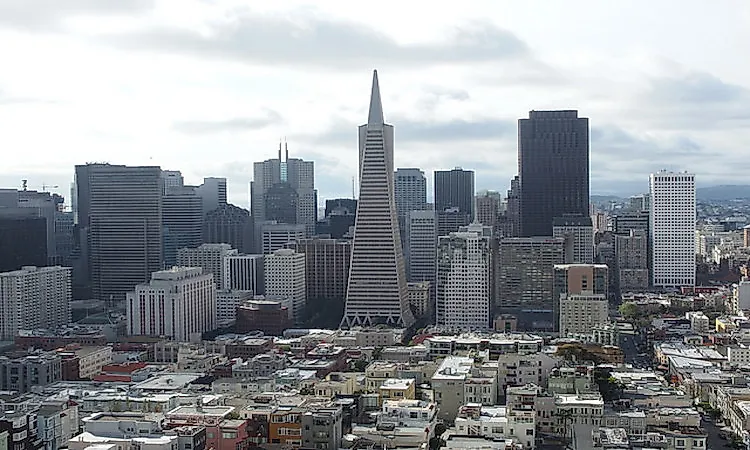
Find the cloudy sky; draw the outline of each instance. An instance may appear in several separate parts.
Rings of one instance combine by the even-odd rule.
[[[592,193],[632,194],[646,189],[648,173],[662,168],[695,171],[700,185],[746,183],[750,157],[750,3],[746,0],[575,1],[511,2],[468,0],[453,3],[381,0],[369,6],[360,1],[136,0],[0,0],[0,187],[18,186],[24,177],[32,188],[55,184],[66,195],[75,164],[96,161],[182,170],[187,182],[198,183],[205,176],[227,176],[231,202],[247,207],[252,162],[274,157],[280,138],[285,136],[292,156],[314,160],[320,198],[349,195],[357,163],[357,126],[365,120],[372,70],[378,68],[386,119],[396,127],[396,166],[435,170],[459,166],[477,171],[477,189],[505,190],[516,171],[516,120],[532,109],[577,109],[590,120]]]

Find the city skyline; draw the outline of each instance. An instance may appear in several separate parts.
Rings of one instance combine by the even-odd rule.
[[[740,59],[721,56],[739,50],[750,34],[742,22],[750,16],[749,6],[735,1],[711,6],[696,2],[679,2],[680,17],[674,16],[675,1],[649,5],[649,16],[633,13],[639,7],[580,2],[577,8],[552,7],[548,20],[525,5],[505,5],[501,14],[491,3],[479,1],[435,13],[435,21],[417,21],[420,11],[413,5],[398,5],[399,13],[378,30],[361,24],[357,9],[347,3],[259,5],[251,11],[237,8],[233,1],[183,2],[178,9],[167,2],[131,2],[115,6],[74,0],[69,8],[38,11],[38,1],[17,3],[0,2],[0,34],[17,44],[0,50],[9,69],[0,74],[0,118],[6,126],[0,146],[12,150],[0,182],[5,187],[19,186],[24,178],[34,190],[46,184],[67,197],[74,164],[105,160],[113,164],[152,165],[183,171],[188,185],[208,176],[228,177],[231,202],[246,208],[253,163],[273,157],[279,140],[286,138],[294,155],[315,162],[321,199],[350,195],[351,178],[356,172],[354,128],[367,107],[355,95],[366,87],[361,74],[376,67],[387,73],[392,86],[385,101],[393,105],[390,122],[398,126],[396,167],[420,167],[426,174],[459,166],[477,172],[477,188],[504,192],[515,172],[516,121],[533,109],[576,109],[591,120],[591,193],[633,194],[648,190],[648,174],[663,168],[699,172],[699,186],[742,182],[742,142],[747,140],[748,107],[750,66]],[[596,27],[567,28],[571,15]],[[694,34],[687,24],[699,19],[706,33]],[[386,7],[372,19],[385,18]],[[626,30],[640,29],[636,37]],[[450,44],[444,36],[457,36]]]

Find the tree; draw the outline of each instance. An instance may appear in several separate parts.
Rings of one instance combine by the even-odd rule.
[[[635,319],[639,314],[638,307],[635,303],[631,302],[625,302],[619,306],[619,311],[622,316],[627,319]]]
[[[435,424],[434,436],[429,440],[428,444],[429,450],[436,450],[445,445],[445,441],[441,437],[447,430],[446,426],[442,423]]]

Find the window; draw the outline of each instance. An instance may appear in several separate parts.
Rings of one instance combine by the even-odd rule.
[[[526,430],[526,435],[528,436],[532,436],[534,434],[534,430],[530,428]]]

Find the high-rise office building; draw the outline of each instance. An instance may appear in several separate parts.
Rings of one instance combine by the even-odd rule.
[[[208,212],[204,218],[203,233],[203,243],[225,243],[229,244],[234,248],[244,253],[250,252],[252,248],[253,235],[252,231],[253,223],[248,210],[236,206],[231,204],[224,204],[215,209]]]
[[[359,177],[360,185],[348,289],[342,326],[368,325],[383,323],[409,327],[413,324],[414,318],[408,303],[405,268],[395,203],[394,182],[393,126],[385,124],[377,74],[375,70],[373,80],[367,124],[359,126]]]
[[[434,308],[431,305],[432,293],[433,289],[429,281],[421,281],[419,282],[411,282],[407,283],[407,289],[409,304],[415,316],[419,318],[426,318]]]
[[[487,330],[490,326],[491,298],[491,284],[492,262],[490,244],[492,233],[491,228],[477,224],[467,227],[466,231],[455,232],[438,238],[437,256],[436,307],[436,324],[460,330]]]
[[[53,195],[48,192],[42,192],[30,190],[22,190],[18,192],[18,207],[23,208],[29,208],[33,210],[37,216],[45,219],[46,229],[46,248],[48,260],[47,264],[58,264],[61,262],[58,257],[55,239],[56,238],[55,229],[55,215],[58,210],[58,205],[57,200],[62,201],[62,197],[57,195]]]
[[[291,306],[290,314],[295,323],[299,325],[303,323],[307,301],[306,286],[305,254],[295,252],[293,249],[280,249],[264,257],[265,296],[280,297],[286,300]]]
[[[474,219],[474,205],[475,187],[474,172],[469,170],[464,170],[460,168],[456,168],[448,171],[434,171],[434,193],[435,211],[440,212],[450,209],[454,209],[466,218],[465,223],[461,226],[468,225]]]
[[[265,292],[264,281],[265,277],[264,272],[264,256],[256,254],[247,255],[245,254],[228,254],[223,257],[223,289],[235,291],[235,290],[252,292],[252,295],[263,295]]]
[[[498,192],[492,191],[485,191],[475,197],[475,220],[476,222],[486,226],[492,227],[494,235],[496,235],[499,224],[499,220],[502,214],[503,210],[502,196]]]
[[[346,296],[350,266],[352,244],[350,240],[329,239],[315,237],[299,240],[290,246],[297,252],[305,255],[307,299],[309,304],[316,304],[328,302],[343,306]]]
[[[71,258],[74,246],[74,216],[72,211],[61,211],[59,210],[55,212],[54,225],[56,253],[56,257],[61,265],[70,267],[72,263]]]
[[[339,198],[341,199],[332,199],[326,200],[325,216],[323,220],[318,222],[316,228],[317,235],[327,235],[334,239],[340,239],[344,238],[351,239],[351,233],[355,223],[357,204],[357,199]]]
[[[213,275],[213,280],[216,284],[216,289],[229,289],[222,284],[226,278],[224,273],[226,257],[237,255],[238,251],[234,249],[228,244],[203,244],[196,248],[182,248],[177,251],[177,266],[182,267],[200,267],[205,275]]]
[[[620,235],[629,235],[630,231],[642,231],[648,234],[649,226],[649,211],[638,211],[636,212],[629,212],[619,213],[613,217],[613,233]]]
[[[20,330],[34,330],[39,328],[54,329],[69,323],[71,318],[70,304],[71,300],[71,269],[64,267],[43,267],[25,266],[19,270],[0,273],[0,340],[11,342]]]
[[[176,264],[177,251],[181,248],[193,248],[199,246],[202,242],[204,212],[203,214],[203,199],[197,195],[195,187],[182,185],[182,177],[179,171],[162,171],[162,177],[165,183],[170,183],[164,189],[164,194],[162,200],[162,225],[164,234],[163,245],[164,266],[170,267]]]
[[[217,319],[216,290],[212,274],[204,274],[202,269],[197,267],[175,267],[168,270],[154,272],[150,282],[137,285],[133,292],[128,292],[126,302],[128,334],[132,336],[167,336],[179,342],[188,342],[194,339],[200,339],[202,334],[217,329]]]
[[[696,269],[695,258],[696,201],[695,175],[685,172],[678,173],[661,171],[650,175],[650,192],[651,206],[649,219],[651,243],[652,285],[658,287],[671,287],[694,286]]]
[[[251,204],[252,216],[256,226],[256,239],[260,239],[260,224],[269,221],[276,221],[280,223],[304,225],[306,237],[314,234],[317,220],[317,192],[314,186],[314,162],[295,158],[289,158],[288,147],[283,150],[279,144],[278,158],[254,163],[254,176],[251,185]]]
[[[0,272],[17,270],[24,266],[45,266],[48,260],[46,232],[47,228],[45,219],[36,215],[33,211],[19,208],[0,208]]]
[[[409,229],[410,239],[408,247],[408,282],[431,281],[434,285],[436,268],[435,263],[437,241],[436,216],[435,211],[427,210],[422,211],[411,211],[409,214]]]
[[[520,198],[519,177],[515,176],[510,183],[510,188],[507,192],[505,210],[501,219],[499,237],[516,237],[520,236]]]
[[[592,224],[590,216],[567,216],[563,217],[558,217],[553,219],[553,237],[565,239],[565,263],[570,264],[592,264],[594,261],[594,236]]]
[[[563,337],[568,336],[590,335],[593,328],[609,323],[608,298],[608,266],[600,264],[564,264],[554,266],[553,299],[553,304],[555,312],[555,328]]]
[[[552,297],[554,264],[564,264],[564,240],[560,238],[531,237],[533,238],[503,238],[499,244],[499,255],[500,259],[498,279],[498,306],[503,313],[511,313],[517,315],[519,330],[528,330],[551,331],[554,326]]]
[[[644,231],[631,230],[629,235],[615,235],[615,249],[617,273],[618,279],[616,284],[619,286],[620,292],[636,292],[646,290],[649,285],[648,254],[648,234]]]
[[[399,223],[402,244],[402,248],[406,248],[406,244],[408,240],[408,216],[409,212],[417,210],[424,210],[426,207],[426,189],[427,185],[425,176],[423,171],[417,168],[398,168],[395,173],[395,200]]]
[[[261,252],[265,255],[271,254],[277,250],[289,247],[291,243],[306,238],[307,230],[305,225],[301,224],[292,224],[278,223],[275,221],[268,221],[258,225],[262,234],[260,236],[261,242]]]
[[[74,212],[77,228],[81,233],[79,243],[86,258],[85,269],[89,275],[94,298],[107,301],[112,300],[122,302],[126,294],[138,284],[148,281],[151,274],[162,267],[163,261],[162,195],[163,191],[161,169],[156,166],[143,166],[139,167],[93,163],[77,166],[75,175],[77,208]]]
[[[589,216],[589,127],[587,118],[580,118],[576,110],[568,111],[530,111],[528,119],[518,119],[518,154],[520,201],[520,235],[525,237],[538,236],[552,236],[553,218],[569,215]]]
[[[202,200],[204,215],[221,207],[227,205],[227,182],[226,178],[216,177],[206,177],[200,186],[195,187],[195,192]]]

